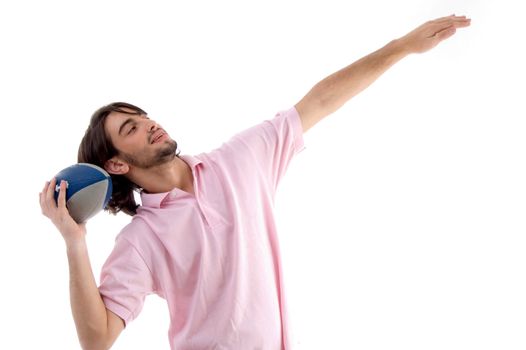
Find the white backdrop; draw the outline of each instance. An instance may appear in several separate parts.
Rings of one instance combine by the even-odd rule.
[[[294,105],[318,81],[428,20],[454,13],[472,18],[472,24],[427,54],[409,56],[386,73],[375,84],[305,134],[306,149],[294,159],[279,189],[276,206],[296,349],[524,349],[526,345],[526,213],[526,144],[524,20],[519,1],[436,0],[432,1],[233,1],[102,1],[78,2],[49,0],[4,2],[0,6],[0,83],[2,122],[1,146],[3,198],[1,208],[3,226],[0,234],[2,349],[79,349],[69,303],[67,258],[62,237],[40,212],[37,195],[46,181],[63,168],[76,162],[76,150],[93,111],[104,104],[123,100],[141,106],[176,138],[184,155],[211,150],[236,133]],[[148,297],[142,313],[120,336],[113,349],[168,349],[168,311],[162,298]],[[88,223],[88,245],[96,279],[121,227],[130,220],[124,214],[114,217],[103,213]]]

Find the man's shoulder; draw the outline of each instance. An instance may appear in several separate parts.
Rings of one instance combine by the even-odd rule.
[[[144,218],[140,215],[137,214],[133,216],[131,221],[123,227],[117,236],[115,241],[123,240],[127,241],[132,244],[138,243],[143,239],[148,236],[148,234],[153,232],[150,226]]]

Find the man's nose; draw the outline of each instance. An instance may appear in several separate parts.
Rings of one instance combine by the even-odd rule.
[[[147,129],[149,132],[153,132],[157,130],[159,128],[158,124],[154,121],[152,120],[148,120],[148,124]]]

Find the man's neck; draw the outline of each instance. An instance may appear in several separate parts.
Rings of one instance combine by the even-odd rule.
[[[147,193],[161,193],[168,192],[176,188],[178,188],[193,195],[194,194],[193,183],[193,176],[191,168],[184,160],[179,157],[175,157],[173,160],[155,167],[147,169],[135,168],[128,174],[130,180],[139,185]]]

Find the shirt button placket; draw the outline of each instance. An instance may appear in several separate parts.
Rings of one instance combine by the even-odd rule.
[[[196,200],[197,204],[201,215],[205,223],[209,228],[210,226],[209,220],[208,220],[204,211],[202,208],[202,207],[197,199]]]
[[[206,216],[205,212],[202,207],[199,200],[198,195],[198,191],[197,184],[194,183],[194,197],[199,211],[202,218],[206,225],[206,226],[210,227],[211,226],[209,221],[207,217]]]

